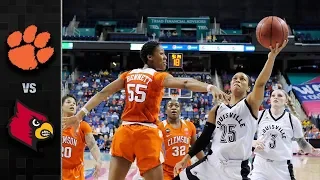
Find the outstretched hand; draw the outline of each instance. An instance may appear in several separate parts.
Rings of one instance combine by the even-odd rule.
[[[228,104],[230,100],[230,95],[227,94],[218,88],[214,86],[212,90],[211,91],[212,95],[213,93],[214,98],[213,100],[215,101],[222,102],[226,104]]]
[[[76,116],[67,117],[63,117],[62,120],[62,130],[64,130],[68,128],[72,127],[74,131],[74,135],[75,134],[78,132],[80,125],[81,120],[78,116],[74,115]]]
[[[270,47],[272,46],[269,47],[270,51],[268,55],[269,60],[271,58],[275,59],[277,55],[281,52],[283,48],[287,45],[288,41],[289,40],[284,40],[284,41],[280,47],[279,48],[279,43],[277,43],[275,48]]]

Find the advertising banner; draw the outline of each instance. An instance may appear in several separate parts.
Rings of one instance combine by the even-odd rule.
[[[169,44],[165,43],[161,44],[165,51],[192,51],[211,52],[253,52],[255,51],[255,47],[252,45],[240,45],[232,44],[234,45],[224,44],[207,45],[195,44]],[[137,43],[135,44],[132,43],[130,46],[130,50],[134,51],[136,50],[140,50],[143,45],[142,43],[140,44]]]
[[[161,29],[161,24],[171,24],[176,25],[176,30],[177,32],[181,32],[181,25],[195,25],[197,37],[197,39],[201,39],[201,33],[203,37],[206,37],[207,33],[210,29],[210,19],[209,17],[195,18],[178,18],[160,17],[148,17],[147,22],[147,29],[150,34],[151,34],[155,33],[157,38],[158,36],[159,38]]]
[[[320,83],[311,83],[313,84],[297,85],[293,85],[293,90],[297,98],[298,99],[305,110],[308,116],[309,116],[313,113],[319,113],[320,111]]]

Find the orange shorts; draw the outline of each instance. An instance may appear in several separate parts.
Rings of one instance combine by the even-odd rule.
[[[70,169],[62,168],[62,180],[85,180],[84,166],[82,164],[74,168]]]
[[[172,180],[174,177],[174,167],[171,166],[166,164],[161,165],[163,166],[163,168],[164,180]],[[187,166],[190,166],[191,165],[191,161],[189,161]]]
[[[158,128],[154,128],[141,125],[136,124],[132,125],[122,125],[114,134],[112,143],[111,148],[111,152],[112,156],[122,157],[133,163],[136,158],[137,163],[141,176],[147,171],[158,166],[163,163],[164,159],[162,152],[162,142],[163,144],[162,132]]]
[[[169,166],[165,164],[161,165],[163,166],[163,170],[164,180],[171,180],[174,178],[174,174],[173,170],[174,172],[174,167]]]

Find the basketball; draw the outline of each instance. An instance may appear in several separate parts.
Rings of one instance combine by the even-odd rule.
[[[276,43],[279,43],[279,47],[281,46],[284,41],[288,39],[288,26],[285,21],[278,17],[274,16],[270,16],[262,19],[258,24],[256,30],[256,36],[258,41],[263,47],[267,48],[271,47],[274,48],[276,47]]]

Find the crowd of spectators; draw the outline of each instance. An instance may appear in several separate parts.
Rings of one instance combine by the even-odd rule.
[[[107,100],[103,102],[96,108],[91,111],[89,115],[85,117],[85,121],[87,121],[92,128],[99,147],[103,151],[109,151],[114,133],[121,122],[120,118],[125,101],[125,92],[123,90],[108,98]],[[70,93],[76,96],[78,103],[78,108],[82,107],[91,97],[119,76],[117,75],[119,74],[106,71],[82,73],[80,77],[73,83],[69,83]],[[192,93],[191,98],[183,98],[179,99],[182,107],[181,114],[181,119],[193,122],[197,129],[197,135],[200,135],[207,119],[207,112],[214,106],[214,102],[212,100],[212,95],[208,93]],[[266,86],[265,99],[261,108],[262,109],[271,107],[269,98],[272,89],[278,88],[278,83],[276,78],[271,78]],[[320,138],[320,133],[318,128],[312,124],[310,120],[303,120],[303,126],[306,133],[306,138]],[[207,74],[189,74],[170,72],[177,77],[191,77],[205,82],[212,83],[211,75]],[[225,73],[221,77],[225,92],[230,93],[230,85],[231,76]],[[164,112],[165,103],[170,99],[164,99],[161,105],[161,111],[159,117],[160,121],[166,119],[166,116]],[[250,76],[252,83],[255,83],[255,76]]]

